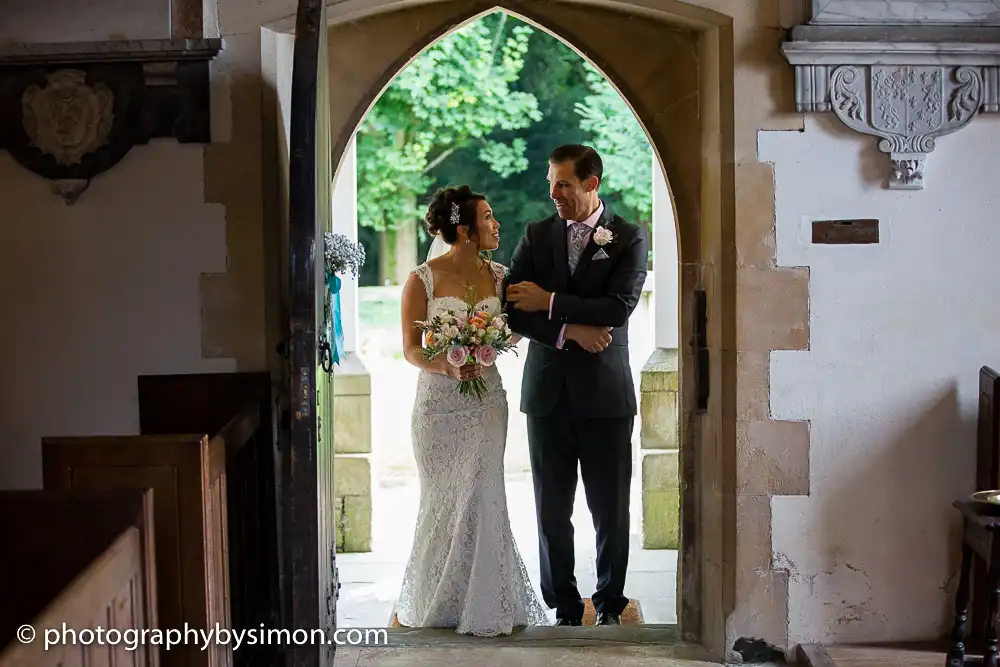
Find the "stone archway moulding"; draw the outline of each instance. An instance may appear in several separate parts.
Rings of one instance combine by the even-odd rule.
[[[711,382],[707,413],[697,413],[690,404],[680,407],[694,445],[694,460],[681,463],[695,469],[697,488],[684,490],[696,499],[697,514],[683,530],[700,538],[702,551],[695,563],[681,562],[678,568],[698,568],[697,585],[682,592],[680,601],[695,601],[699,625],[695,639],[718,657],[734,661],[754,660],[792,650],[789,633],[788,582],[793,574],[774,561],[771,548],[771,498],[809,493],[809,423],[773,420],[769,412],[768,358],[772,350],[806,350],[809,343],[808,270],[777,266],[774,252],[773,167],[757,160],[757,133],[762,130],[802,130],[802,116],[791,109],[792,78],[781,57],[781,26],[773,0],[633,0],[509,0],[500,2],[439,0],[348,0],[330,3],[331,44],[341,52],[330,61],[337,91],[331,112],[336,163],[358,122],[393,75],[430,42],[477,14],[498,7],[526,17],[570,43],[587,47],[585,55],[606,73],[625,73],[628,85],[619,85],[656,145],[664,146],[655,124],[674,127],[668,154],[657,151],[670,181],[681,235],[682,393],[690,398],[695,382],[693,314],[704,303],[709,323],[706,333]],[[666,46],[643,30],[653,24],[694,36],[671,62],[698,59],[693,75],[668,67],[653,68],[649,61],[662,57]],[[670,170],[667,159],[696,162],[679,171],[699,174],[689,192],[683,176]],[[677,121],[693,109],[707,131],[680,131]],[[271,31],[291,33],[291,23],[267,23]],[[780,91],[785,106],[764,91]]]
[[[879,138],[879,149],[890,156],[891,170],[888,181],[889,189],[916,190],[924,187],[927,156],[933,151],[937,139],[965,127],[979,112],[1000,113],[1000,2],[975,3],[964,0],[882,2],[875,0],[812,0],[812,16],[808,24],[797,26],[781,51],[795,68],[795,103],[798,112],[832,112],[850,129]]]

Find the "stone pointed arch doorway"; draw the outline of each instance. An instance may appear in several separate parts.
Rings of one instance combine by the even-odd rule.
[[[331,122],[334,160],[337,165],[362,119],[394,76],[428,45],[469,20],[499,8],[528,21],[561,39],[598,67],[626,98],[648,133],[670,185],[677,220],[682,292],[681,342],[695,338],[695,293],[706,287],[702,248],[703,224],[720,208],[706,186],[712,179],[702,174],[703,157],[707,166],[714,162],[709,150],[703,149],[704,117],[711,118],[712,95],[702,95],[705,52],[703,32],[658,20],[638,21],[635,13],[575,6],[565,3],[511,2],[492,3],[440,2],[415,6],[373,8],[366,16],[360,7],[331,6],[329,42],[331,89]],[[697,525],[698,490],[707,482],[696,457],[700,422],[706,418],[699,408],[694,345],[682,346],[681,415],[682,471],[685,493],[682,503],[682,554],[679,566],[679,624],[686,638],[701,638],[703,581],[699,560],[707,556]]]
[[[682,498],[681,503],[681,553],[678,564],[679,624],[684,640],[703,644],[719,657],[726,654],[726,618],[734,606],[735,576],[731,568],[735,542],[735,467],[734,404],[731,390],[735,369],[735,346],[726,344],[735,328],[733,207],[734,191],[732,93],[732,17],[675,0],[648,0],[636,3],[515,0],[497,2],[372,0],[349,0],[328,6],[331,140],[333,163],[338,166],[357,126],[391,80],[414,56],[444,34],[479,15],[501,8],[555,35],[597,66],[625,97],[646,130],[670,186],[678,232],[680,304],[680,413]],[[717,350],[705,372],[696,372],[708,348]]]

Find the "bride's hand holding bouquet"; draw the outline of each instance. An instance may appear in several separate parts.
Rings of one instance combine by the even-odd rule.
[[[445,314],[437,316],[428,321],[415,323],[424,333],[424,359],[429,362],[443,358],[443,369],[448,376],[458,381],[457,389],[461,395],[475,394],[481,401],[487,391],[485,382],[481,376],[481,368],[493,366],[499,354],[516,349],[505,311],[493,316],[470,305],[465,311],[448,310]]]

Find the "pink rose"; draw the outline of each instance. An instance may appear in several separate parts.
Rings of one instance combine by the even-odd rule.
[[[497,316],[492,320],[491,325],[493,328],[499,331],[502,331],[505,325],[505,321],[503,317]]]
[[[448,363],[455,367],[460,367],[465,365],[468,355],[467,350],[461,346],[453,346],[448,350],[447,357]]]
[[[478,347],[475,354],[476,361],[481,365],[485,367],[492,366],[495,361],[496,361],[497,355],[495,348],[489,345],[483,345],[485,346]]]

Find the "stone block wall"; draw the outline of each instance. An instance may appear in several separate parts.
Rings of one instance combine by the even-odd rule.
[[[644,549],[679,549],[680,504],[678,393],[678,350],[656,348],[640,372],[640,428],[642,484],[642,540]]]
[[[334,381],[333,414],[335,460],[334,479],[336,534],[336,546],[339,553],[371,551],[372,518],[371,429],[371,376],[357,355],[349,352],[340,365],[335,368]]]

